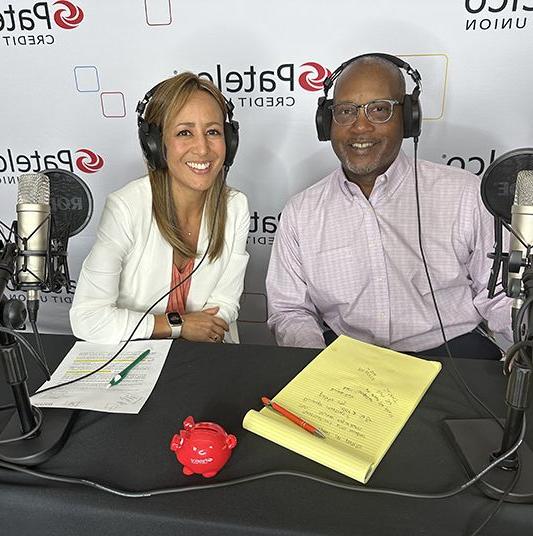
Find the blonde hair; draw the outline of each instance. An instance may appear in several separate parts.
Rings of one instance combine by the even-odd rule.
[[[227,115],[227,108],[225,99],[216,86],[207,79],[203,79],[190,72],[184,72],[160,83],[146,107],[145,120],[158,126],[164,140],[171,126],[172,121],[182,109],[193,94],[198,91],[204,91],[214,97],[223,113],[224,119]],[[183,258],[196,258],[197,252],[184,241],[184,232],[180,227],[176,217],[176,210],[173,200],[171,188],[171,178],[167,170],[155,170],[149,169],[149,175],[152,193],[152,208],[156,222],[162,235]],[[204,211],[209,234],[213,228],[208,254],[210,262],[216,259],[221,255],[224,242],[224,235],[227,213],[227,204],[230,190],[224,183],[224,170],[222,169],[207,192]]]

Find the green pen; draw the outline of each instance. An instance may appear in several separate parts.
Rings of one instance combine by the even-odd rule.
[[[130,364],[124,369],[113,377],[107,386],[109,388],[116,385],[122,381],[129,373],[132,369],[136,366],[150,353],[150,349],[148,349],[143,352]]]

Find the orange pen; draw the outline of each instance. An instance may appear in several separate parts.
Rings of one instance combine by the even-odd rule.
[[[266,397],[262,397],[261,400],[265,406],[267,406],[271,408],[286,418],[300,427],[304,429],[308,432],[318,437],[322,438],[326,437],[324,433],[317,428],[310,424],[305,421],[301,418]]]

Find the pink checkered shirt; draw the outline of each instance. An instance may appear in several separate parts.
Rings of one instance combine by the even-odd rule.
[[[322,180],[292,198],[284,209],[273,247],[266,282],[269,307],[269,327],[274,331],[278,345],[323,348],[323,321],[335,332],[377,345],[401,351],[420,351],[440,346],[443,342],[418,246],[417,217],[413,163],[401,152],[386,173],[378,177],[369,199],[365,198],[358,186],[348,182],[340,168]],[[418,169],[423,247],[448,340],[471,331],[485,318],[491,330],[511,340],[510,317],[511,300],[504,295],[488,300],[486,287],[491,267],[487,254],[493,250],[493,219],[482,204],[479,178],[461,169],[418,160]]]

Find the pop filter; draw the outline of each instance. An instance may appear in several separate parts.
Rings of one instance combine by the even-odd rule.
[[[70,277],[67,260],[67,251],[69,238],[81,232],[87,225],[92,217],[93,209],[93,199],[90,190],[81,178],[69,171],[61,169],[48,169],[41,172],[49,178],[50,186],[50,212],[51,216],[50,239],[50,264],[48,289],[53,292],[58,292],[64,287],[70,294],[75,289],[75,283]]]
[[[51,238],[69,238],[77,234],[83,230],[90,221],[93,211],[93,199],[90,190],[83,180],[75,174],[69,171],[61,169],[48,169],[41,172],[49,177],[50,185],[50,204],[52,225],[51,228]]]
[[[488,167],[483,176],[481,183],[481,194],[484,205],[494,217],[500,218],[508,224],[511,224],[511,210],[514,200],[515,188],[517,176],[520,171],[529,170],[533,170],[533,148],[520,148],[508,152],[500,156]]]

